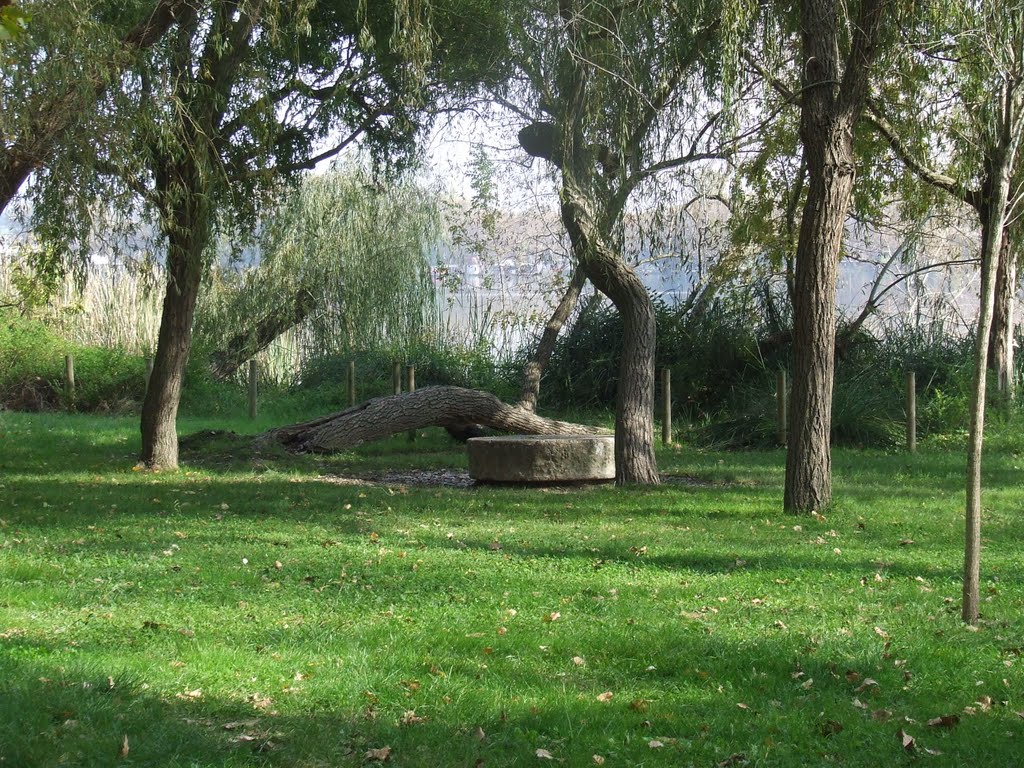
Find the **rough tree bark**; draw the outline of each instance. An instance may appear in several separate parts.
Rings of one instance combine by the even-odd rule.
[[[532,358],[527,363],[523,372],[523,383],[520,397],[519,406],[535,413],[537,407],[542,374],[554,350],[558,336],[576,305],[587,278],[583,269],[578,266],[574,269],[568,285],[562,297],[545,326]]]
[[[989,370],[994,373],[997,391],[1006,405],[1015,398],[1014,352],[1015,301],[1017,289],[1017,271],[1016,254],[1011,243],[1011,233],[1004,227],[996,272],[995,299],[989,351]]]
[[[845,222],[855,180],[853,130],[865,106],[869,77],[883,20],[893,0],[864,0],[854,27],[850,53],[845,63],[839,60],[841,9],[838,0],[803,0],[802,9],[803,84],[800,133],[803,143],[808,185],[797,248],[794,305],[794,366],[784,500],[785,510],[800,513],[827,508],[832,502],[830,433],[834,367],[836,280]]]
[[[563,169],[561,216],[570,237],[576,258],[595,287],[611,299],[623,319],[623,337],[616,394],[615,444],[616,464],[616,483],[656,485],[660,482],[653,445],[654,425],[655,353],[656,331],[654,308],[646,288],[633,270],[609,247],[599,231],[588,200],[570,174]]]
[[[141,462],[148,468],[163,470],[177,469],[178,463],[178,445],[176,419],[185,369],[191,347],[194,317],[201,281],[206,266],[205,251],[211,236],[209,197],[201,193],[201,174],[192,157],[186,153],[179,161],[165,163],[157,177],[157,188],[165,199],[173,198],[174,202],[164,214],[162,224],[167,240],[167,282],[153,370],[143,404],[141,420],[142,446]],[[180,190],[190,191],[180,195]]]
[[[500,431],[524,434],[604,434],[602,429],[539,417],[527,408],[505,403],[489,393],[456,387],[440,386],[420,389],[410,393],[375,399],[349,409],[314,420],[273,429],[260,436],[259,440],[277,442],[293,450],[321,453],[330,453],[345,450],[360,444],[410,430],[433,426],[480,424]]]
[[[590,30],[584,23],[582,14],[574,13],[564,20],[570,44],[562,47],[557,76],[560,96],[556,124],[557,147],[554,153],[562,178],[560,214],[571,242],[574,257],[594,286],[611,300],[623,318],[624,330],[616,392],[615,448],[616,464],[616,484],[636,484],[655,485],[660,482],[654,450],[654,411],[656,327],[654,309],[648,291],[635,272],[612,247],[611,231],[616,217],[609,213],[613,203],[609,198],[603,206],[598,192],[596,163],[585,134],[588,110],[590,64],[580,52],[586,51]]]

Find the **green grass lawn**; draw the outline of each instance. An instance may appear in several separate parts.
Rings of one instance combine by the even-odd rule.
[[[216,439],[184,456],[184,471],[166,475],[133,471],[139,443],[135,419],[0,414],[0,766],[337,766],[388,763],[405,766],[596,765],[619,766],[1024,765],[1024,495],[1016,446],[1005,440],[986,459],[983,623],[971,632],[959,621],[963,454],[928,450],[916,455],[836,451],[837,504],[823,519],[787,517],[780,512],[783,452],[716,454],[674,448],[659,455],[662,470],[683,480],[653,490],[461,488],[345,484],[336,478],[393,469],[465,467],[463,452],[438,433],[410,445],[403,436],[334,458],[252,456]],[[185,421],[182,433],[218,425]],[[900,732],[916,741],[905,750]]]

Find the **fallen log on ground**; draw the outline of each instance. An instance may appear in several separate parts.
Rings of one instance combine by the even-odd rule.
[[[540,417],[525,407],[507,404],[490,393],[452,386],[434,386],[399,395],[373,399],[343,411],[306,422],[276,428],[261,435],[260,440],[280,443],[291,450],[318,453],[334,453],[399,433],[432,426],[456,428],[472,424],[482,425],[501,432],[536,435],[561,434],[610,434],[606,429]]]

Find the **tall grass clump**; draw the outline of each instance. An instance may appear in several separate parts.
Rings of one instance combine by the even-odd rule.
[[[436,385],[448,385],[485,390],[505,399],[516,396],[516,372],[496,363],[486,346],[468,347],[424,337],[405,345],[325,355],[311,359],[303,367],[293,391],[312,393],[330,405],[341,405],[347,402],[347,374],[349,362],[355,362],[357,381],[357,396],[359,400],[393,394],[392,372],[395,364],[400,364],[402,371],[402,390],[406,389],[406,365],[415,365],[416,388]]]

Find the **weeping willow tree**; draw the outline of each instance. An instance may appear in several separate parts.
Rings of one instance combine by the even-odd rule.
[[[380,188],[364,170],[350,167],[308,177],[263,223],[259,265],[242,271],[221,269],[216,275],[197,330],[206,347],[215,349],[210,359],[215,373],[225,378],[287,330],[299,327],[307,356],[392,345],[398,347],[418,337],[434,296],[430,272],[429,250],[441,236],[440,218],[431,196],[413,182],[396,182]]]
[[[47,210],[35,220],[51,234],[61,232],[65,241],[80,233],[67,227],[71,212],[61,213],[61,207],[87,207],[91,201],[89,192],[96,189],[90,173],[100,156],[98,147],[117,130],[118,114],[108,109],[101,113],[98,108],[120,76],[141,54],[162,40],[185,11],[186,0],[132,0],[128,2],[76,2],[45,0],[26,0],[15,5],[0,3],[0,122],[0,212],[4,211],[33,174],[67,179],[61,200],[39,201]],[[71,184],[81,185],[82,192],[67,194]]]
[[[616,393],[616,482],[654,484],[659,480],[653,447],[655,320],[650,294],[625,254],[627,213],[658,206],[654,180],[726,156],[722,86],[733,79],[737,34],[746,24],[745,2],[660,3],[637,0],[622,3],[561,0],[516,7],[511,53],[518,75],[496,96],[527,123],[518,135],[524,151],[549,163],[560,189],[560,214],[577,264],[592,284],[612,301],[625,323]]]

